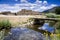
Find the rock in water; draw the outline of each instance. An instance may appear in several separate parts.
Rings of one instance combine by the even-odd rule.
[[[5,37],[4,40],[45,40],[44,34],[43,36],[40,32],[37,32],[33,30],[26,28],[12,28],[8,36]]]

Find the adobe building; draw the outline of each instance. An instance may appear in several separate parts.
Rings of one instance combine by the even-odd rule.
[[[0,15],[40,15],[44,14],[36,11],[29,10],[23,9],[22,10],[16,13],[11,13],[10,11],[2,12],[1,11]]]
[[[15,13],[12,13],[9,11],[5,12],[1,12],[0,15],[15,15]]]
[[[41,15],[42,13],[30,10],[22,9],[21,11],[17,12],[17,15]]]

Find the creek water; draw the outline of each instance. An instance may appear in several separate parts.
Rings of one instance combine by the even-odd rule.
[[[11,29],[7,36],[4,37],[4,40],[45,40],[45,36],[41,33],[33,30],[25,27],[26,28],[21,27],[17,27],[15,28],[11,28]]]
[[[55,30],[52,30],[52,27],[48,27],[50,26],[46,23],[41,27],[38,25],[33,26],[35,25],[31,26],[30,24],[29,27],[25,27],[27,26],[23,27],[21,26],[12,28],[8,31],[9,30],[3,30],[6,32],[2,34],[4,34],[0,39],[3,38],[3,40],[51,40],[50,36],[45,37],[47,36],[43,34],[45,33],[43,32],[47,32],[44,30],[50,31],[46,33],[50,33],[50,32]],[[40,27],[40,28],[39,29],[39,27]],[[53,29],[54,29],[54,28],[53,27]]]

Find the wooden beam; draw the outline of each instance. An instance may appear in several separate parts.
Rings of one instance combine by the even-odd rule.
[[[45,20],[57,21],[60,21],[60,18],[31,18],[34,19]]]

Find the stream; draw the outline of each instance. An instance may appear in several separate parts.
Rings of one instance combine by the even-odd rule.
[[[28,28],[20,27],[14,27],[16,28],[11,28],[11,29],[7,36],[4,37],[4,40],[45,40],[45,36],[39,32],[33,30]]]

